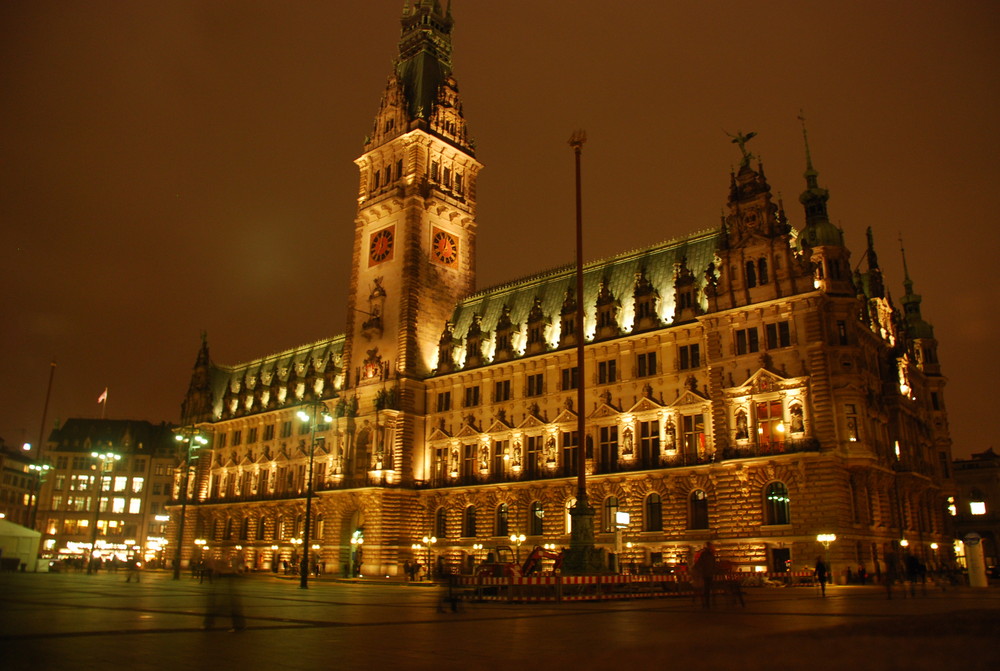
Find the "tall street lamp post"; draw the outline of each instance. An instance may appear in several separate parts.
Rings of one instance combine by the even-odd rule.
[[[121,455],[110,451],[104,453],[92,452],[91,457],[98,461],[99,465],[97,474],[95,478],[94,485],[95,494],[94,499],[94,514],[87,568],[88,575],[93,573],[94,555],[98,531],[101,494],[103,487],[103,483],[104,473],[107,469],[107,465],[121,459]]]
[[[511,534],[509,538],[513,544],[514,542],[516,546],[516,554],[515,559],[516,563],[520,563],[519,554],[520,548],[523,543],[526,539],[526,536],[523,534]]]
[[[39,504],[41,485],[51,467],[49,464],[31,464],[28,469],[34,474],[35,478],[29,518],[29,528],[35,529]]]
[[[832,577],[833,573],[830,565],[829,552],[829,548],[831,543],[836,541],[837,538],[835,534],[818,534],[816,538],[825,548],[825,561],[827,569],[827,574]]]
[[[192,452],[208,444],[208,438],[199,430],[192,426],[177,430],[175,434],[175,440],[186,445],[185,453],[184,470],[180,492],[181,502],[181,510],[174,557],[173,576],[174,581],[180,579],[184,529],[186,517],[186,508],[188,497],[189,480]]]
[[[311,504],[313,493],[313,473],[316,439],[316,434],[318,419],[322,419],[325,424],[330,424],[334,420],[323,401],[315,401],[304,406],[311,410],[311,414],[304,409],[300,409],[297,413],[298,418],[304,422],[311,422],[311,437],[307,472],[306,495],[306,504],[303,540],[303,552],[300,568],[300,588],[304,589],[308,588],[309,569],[310,557]]]
[[[424,536],[422,539],[423,545],[426,546],[427,552],[427,568],[428,566],[427,574],[429,580],[433,580],[432,548],[433,545],[437,542],[437,538],[434,536]]]

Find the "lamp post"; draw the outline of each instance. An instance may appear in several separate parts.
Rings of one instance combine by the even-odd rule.
[[[432,547],[437,541],[436,537],[432,536],[424,536],[422,540],[427,549],[428,575],[429,580],[433,580],[432,548]]]
[[[829,548],[831,543],[836,541],[837,538],[835,534],[818,534],[816,538],[825,548],[825,559],[827,568],[827,572],[830,577],[833,573],[829,558]]]
[[[522,544],[526,540],[526,536],[523,534],[511,534],[509,538],[513,544],[514,542],[516,546],[516,550],[515,561],[520,564],[519,555],[519,550]]]
[[[478,558],[479,554],[483,549],[483,543],[474,543],[472,547],[473,553],[473,560],[474,564],[478,564],[479,560]]]
[[[94,550],[96,549],[96,542],[98,530],[101,494],[103,483],[103,474],[107,467],[108,463],[117,461],[121,459],[121,455],[110,451],[104,453],[92,452],[91,457],[99,461],[100,466],[95,480],[94,515],[90,547],[87,565],[87,574],[89,575],[93,573]]]
[[[181,513],[178,528],[173,570],[173,580],[180,579],[183,542],[183,537],[186,515],[191,459],[192,452],[208,444],[208,440],[203,433],[194,427],[187,427],[177,431],[174,438],[177,442],[186,444],[184,470],[180,492],[181,500]]]
[[[327,424],[331,423],[333,419],[323,401],[314,401],[303,406],[311,409],[311,415],[301,408],[296,414],[302,422],[311,422],[311,439],[308,454],[308,461],[306,491],[306,504],[303,539],[303,555],[301,559],[300,574],[300,588],[304,589],[308,588],[310,543],[311,502],[313,493],[313,477],[314,455],[316,439],[316,429],[319,417]]]
[[[34,473],[35,479],[34,488],[31,503],[28,528],[35,529],[38,508],[40,495],[41,485],[51,467],[49,464],[31,464],[28,469]]]

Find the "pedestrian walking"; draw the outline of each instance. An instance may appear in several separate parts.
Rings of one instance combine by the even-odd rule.
[[[206,610],[203,629],[211,630],[217,617],[230,616],[232,628],[228,631],[234,633],[242,631],[247,627],[241,601],[241,589],[242,577],[245,567],[239,558],[234,558],[230,561],[220,560],[213,560],[209,562],[212,571],[218,579],[210,583],[207,589]]]
[[[709,609],[711,606],[711,595],[714,577],[716,570],[716,561],[713,547],[711,542],[707,542],[703,548],[695,559],[692,572],[696,583],[699,583],[701,587],[703,608]]]
[[[127,576],[126,583],[131,582],[134,576],[136,583],[140,582],[140,577],[141,561],[139,555],[133,555],[128,559],[127,572]]]
[[[821,556],[817,558],[815,568],[815,575],[820,587],[822,597],[825,597],[825,591],[828,575],[827,567]]]

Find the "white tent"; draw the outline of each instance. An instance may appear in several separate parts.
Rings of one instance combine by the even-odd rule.
[[[18,570],[22,564],[34,569],[42,533],[8,521],[0,518],[0,566],[4,570]],[[15,558],[19,560],[15,566],[13,561]]]

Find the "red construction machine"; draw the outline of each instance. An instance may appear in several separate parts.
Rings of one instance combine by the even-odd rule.
[[[549,573],[554,574],[559,572],[563,558],[563,552],[546,549],[541,546],[535,546],[521,565],[516,561],[513,550],[508,546],[498,546],[487,555],[487,559],[476,568],[475,575],[479,577],[513,577],[528,576],[538,573]],[[550,570],[543,567],[543,560],[553,560],[553,565]]]

